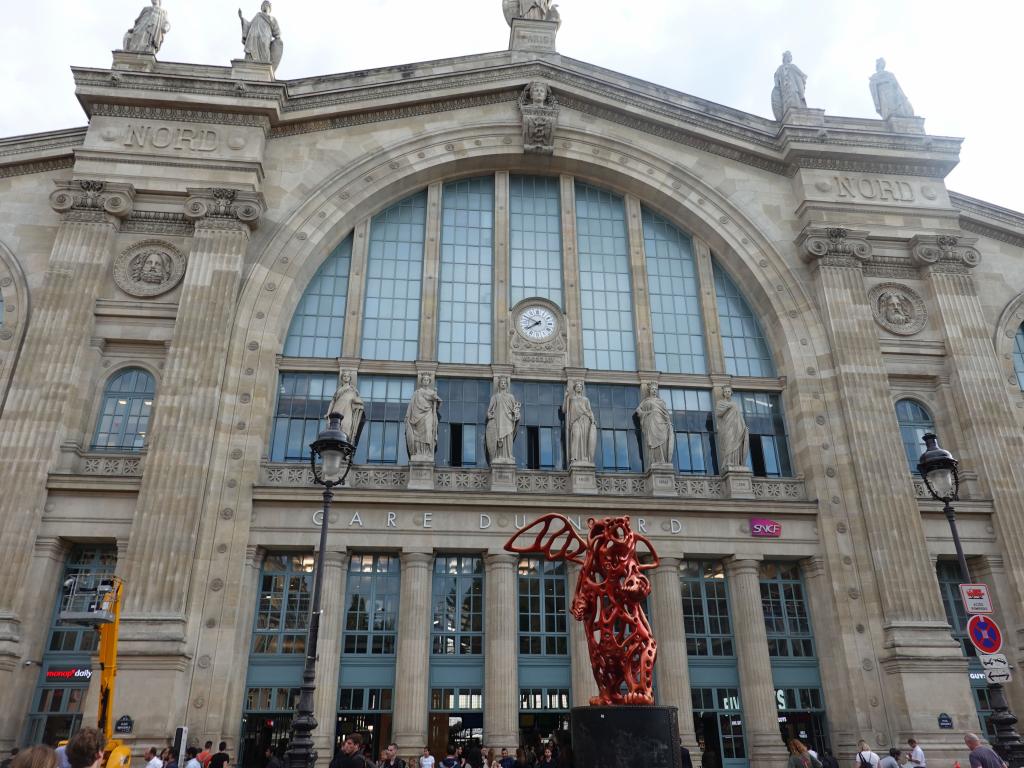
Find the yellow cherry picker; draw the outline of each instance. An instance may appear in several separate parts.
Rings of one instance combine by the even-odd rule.
[[[61,621],[93,627],[99,634],[98,652],[100,669],[100,683],[97,728],[103,736],[105,743],[105,768],[129,768],[131,757],[130,748],[124,745],[120,739],[113,738],[112,710],[114,698],[117,664],[118,633],[123,589],[123,582],[119,577],[105,574],[73,577],[66,582],[60,615]]]

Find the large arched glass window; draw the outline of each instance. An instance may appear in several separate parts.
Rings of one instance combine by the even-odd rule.
[[[352,249],[352,237],[350,236],[341,243],[319,269],[306,289],[296,309],[283,350],[284,356],[327,358],[336,358],[340,356],[344,328]]]
[[[936,431],[933,418],[929,411],[921,404],[915,400],[909,399],[902,399],[896,403],[896,412],[902,439],[910,471],[916,474],[918,462],[924,450],[923,434]]]
[[[714,268],[714,279],[727,373],[734,376],[771,377],[775,375],[774,366],[759,323],[739,289],[727,274],[716,264]]]
[[[1024,325],[1023,323],[1016,333],[1013,360],[1019,386],[1024,391]],[[1,308],[3,303],[0,303]]]
[[[510,214],[510,297],[512,306],[525,298],[538,297],[546,298],[563,307],[562,284],[561,192],[558,179],[549,177],[514,176],[510,178],[509,210]]]
[[[109,381],[105,390],[92,446],[95,449],[129,451],[140,451],[145,444],[155,393],[155,379],[147,371],[137,368],[131,368],[120,372]]]

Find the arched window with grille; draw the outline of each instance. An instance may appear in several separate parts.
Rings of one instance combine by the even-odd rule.
[[[141,450],[145,444],[155,396],[155,380],[151,374],[140,368],[130,368],[119,372],[109,380],[105,390],[91,448],[98,450],[125,451],[135,452]]]
[[[896,412],[902,439],[910,471],[916,474],[918,462],[924,450],[923,435],[935,431],[934,419],[926,407],[914,399],[905,398],[896,403]]]
[[[1015,370],[1019,387],[1024,391],[1024,323],[1018,329],[1015,338],[1014,350],[1013,357]]]

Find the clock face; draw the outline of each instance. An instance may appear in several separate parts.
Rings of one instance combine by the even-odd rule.
[[[521,311],[518,318],[518,328],[523,335],[532,340],[547,340],[554,335],[556,328],[556,318],[550,310],[542,306],[531,306]]]

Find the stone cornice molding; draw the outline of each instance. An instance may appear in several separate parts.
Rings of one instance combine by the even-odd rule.
[[[837,226],[827,227],[816,225],[808,225],[797,238],[796,244],[805,262],[828,266],[859,267],[872,258],[873,249],[867,238],[869,232],[865,230],[855,230]]]
[[[931,268],[937,271],[960,272],[976,267],[980,263],[981,254],[974,246],[978,239],[952,235],[915,235],[910,242],[912,259],[918,265]]]
[[[167,108],[138,105],[110,104],[96,104],[92,111],[92,116],[103,116],[128,119],[184,122],[260,128],[267,134],[270,130],[270,119],[266,115],[256,114],[244,114],[206,110]]]
[[[827,573],[827,567],[825,559],[820,554],[801,560],[802,571],[804,578],[811,579],[823,576]]]
[[[949,192],[950,203],[960,213],[960,228],[973,234],[987,237],[1019,247],[1024,248],[1024,214],[957,193]]]
[[[184,216],[198,227],[217,228],[233,228],[244,225],[250,229],[255,229],[266,210],[266,203],[261,193],[227,188],[218,188],[202,189],[189,188],[184,207]]]
[[[91,180],[55,181],[57,188],[50,196],[50,204],[54,211],[64,216],[66,220],[77,220],[102,222],[109,221],[111,216],[115,219],[125,219],[131,212],[134,206],[135,188],[129,184]]]

